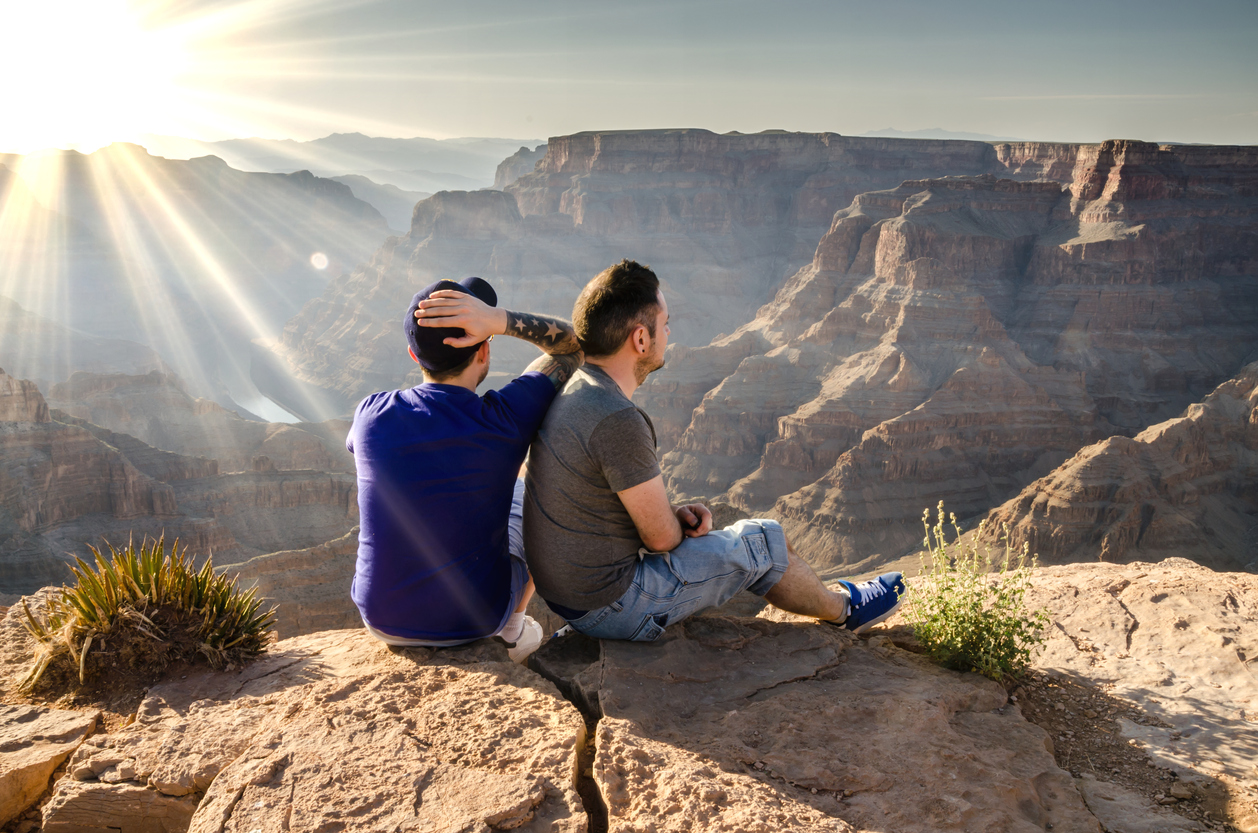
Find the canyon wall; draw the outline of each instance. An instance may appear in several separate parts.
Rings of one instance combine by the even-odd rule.
[[[1129,435],[1179,412],[1237,371],[1258,349],[1258,148],[1164,148],[1135,141],[1074,148],[1069,187],[984,176],[907,181],[893,190],[862,194],[835,216],[811,263],[792,277],[751,323],[703,348],[676,347],[668,355],[670,369],[649,380],[637,398],[657,419],[666,478],[674,495],[719,495],[750,512],[781,518],[800,550],[823,572],[839,573],[883,563],[921,542],[920,512],[942,499],[961,517],[973,516],[1011,497],[1085,445],[1115,434]],[[998,156],[1019,172],[1060,174],[1068,166],[1062,146],[998,146]]]
[[[521,177],[534,171],[536,165],[545,155],[547,146],[543,144],[538,146],[531,150],[524,145],[515,153],[500,163],[496,169],[493,187],[496,190],[502,190],[507,186],[513,183]]]
[[[357,522],[356,482],[352,472],[280,471],[264,456],[257,470],[221,475],[218,460],[188,456],[154,448],[129,435],[98,426],[50,407],[33,384],[0,372],[0,594],[11,595],[69,579],[65,565],[77,556],[90,557],[86,545],[125,544],[128,540],[165,535],[168,541],[178,538],[198,560],[213,554],[219,563],[241,561],[267,552],[315,546],[344,536]]]
[[[778,132],[718,135],[701,129],[585,133],[551,139],[541,162],[502,191],[442,192],[417,205],[408,237],[389,239],[365,266],[336,281],[288,322],[279,342],[254,352],[253,377],[261,389],[305,420],[346,415],[366,393],[418,383],[420,378],[406,354],[399,324],[412,294],[437,279],[480,275],[495,285],[502,306],[568,316],[579,289],[598,271],[626,256],[651,265],[663,279],[677,343],[700,346],[747,323],[793,273],[807,264],[836,212],[862,192],[896,186],[906,179],[995,172],[1028,179],[1044,173],[1028,161],[1011,174],[992,146],[985,143],[861,138]],[[519,372],[537,352],[505,338],[494,343],[493,385]]]
[[[987,543],[996,544],[1007,529],[1012,546],[1028,545],[1044,563],[1156,561],[1171,556],[1186,557],[1216,569],[1258,571],[1258,363],[1252,363],[1179,417],[1150,427],[1133,437],[1114,436],[1082,449],[1056,470],[1026,487],[1022,492],[991,513]]]
[[[184,455],[201,456],[216,460],[221,472],[240,472],[257,470],[310,470],[353,473],[353,457],[344,446],[349,424],[340,420],[319,424],[284,424],[248,420],[212,401],[191,397],[184,382],[172,374],[154,371],[144,375],[74,373],[68,381],[50,386],[48,400],[51,406],[86,421],[135,438],[152,447]]]

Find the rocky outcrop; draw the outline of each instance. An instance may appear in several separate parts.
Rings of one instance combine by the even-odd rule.
[[[253,471],[259,457],[266,457],[272,469],[354,472],[353,456],[345,449],[346,422],[283,424],[248,420],[212,401],[191,397],[182,381],[172,374],[156,371],[143,375],[74,373],[66,382],[53,385],[49,391],[49,405],[71,415],[119,433],[128,434],[150,446],[188,456],[206,457],[217,461],[221,472]]]
[[[58,710],[21,705],[0,705],[0,790],[0,826],[8,824],[35,803],[46,790],[54,770],[79,747],[85,738],[95,730],[98,715],[88,712]]]
[[[652,266],[664,278],[676,342],[699,346],[746,323],[790,275],[806,264],[835,213],[863,191],[896,186],[906,179],[1007,170],[986,143],[858,138],[821,134],[715,134],[701,129],[583,133],[549,140],[545,157],[502,192],[439,193],[417,206],[410,236],[385,242],[368,265],[332,285],[288,323],[279,342],[254,357],[253,377],[261,389],[307,420],[348,413],[365,393],[417,383],[419,378],[398,333],[398,321],[415,289],[440,278],[480,275],[495,284],[502,306],[568,316],[579,288],[600,269],[628,255]],[[536,354],[507,338],[494,343],[494,370],[514,375]]]
[[[0,369],[0,422],[43,423],[50,421],[49,408],[35,384],[27,380],[19,379],[10,376]]]
[[[534,171],[537,163],[546,155],[547,144],[542,144],[531,150],[526,146],[522,146],[519,150],[500,163],[495,173],[494,183],[492,187],[496,190],[502,190],[507,186],[512,184],[521,177]]]
[[[279,607],[274,628],[280,639],[316,632],[361,626],[361,618],[350,597],[358,546],[358,527],[339,538],[304,549],[293,549],[261,555],[239,563],[221,563],[219,571],[237,576],[242,588],[256,587],[260,596]]]
[[[1036,481],[991,514],[992,543],[1007,529],[1011,541],[1017,548],[1025,544],[1045,562],[1156,560],[1176,554],[1219,569],[1240,569],[1258,573],[1258,552],[1255,548],[1258,470],[1258,365],[1252,363],[1200,402],[1189,407],[1182,416],[1150,427],[1133,438],[1117,436],[1084,448],[1052,473]]]
[[[1144,715],[1138,720],[1118,718],[1114,727],[1123,742],[1140,750],[1152,765],[1178,774],[1160,804],[1194,811],[1200,820],[1203,801],[1217,820],[1227,820],[1236,830],[1258,830],[1258,802],[1253,793],[1255,752],[1258,748],[1258,688],[1254,682],[1253,663],[1258,654],[1258,576],[1241,573],[1217,573],[1179,557],[1153,564],[1137,562],[1126,565],[1083,563],[1036,570],[1026,601],[1029,608],[1046,607],[1052,617],[1045,648],[1036,665],[1058,675],[1104,689],[1114,701],[1138,704]],[[1145,796],[1143,816],[1154,816],[1140,829],[1130,809],[1124,827],[1107,821],[1108,829],[1180,830],[1206,826],[1200,821],[1179,826],[1158,819]],[[1087,762],[1088,749],[1082,739],[1063,734],[1055,739],[1060,757]],[[1068,721],[1089,719],[1080,704],[1063,703]],[[1084,791],[1099,818],[1107,802],[1093,798],[1098,789]],[[1082,763],[1079,768],[1104,782],[1117,779]]]
[[[999,686],[980,678],[946,672],[880,638],[861,642],[832,627],[702,616],[672,628],[654,645],[604,642],[593,663],[572,679],[600,709],[593,774],[608,807],[609,831],[639,830],[648,818],[656,830],[863,830],[932,831],[998,829],[1099,831],[1068,776],[1055,766],[1042,731],[1026,722]],[[537,661],[542,669],[563,645],[551,643]]]
[[[460,650],[390,650],[360,630],[329,632],[280,642],[262,659],[235,673],[206,672],[150,689],[132,724],[107,736],[95,736],[76,752],[43,811],[44,831],[103,830],[147,823],[146,829],[196,832],[284,828],[311,831],[352,820],[354,830],[491,829],[584,833],[587,820],[575,788],[575,752],[585,742],[582,716],[549,683],[508,660],[503,646],[485,642]]]
[[[355,830],[454,829],[729,831],[753,830],[902,831],[1191,831],[1225,824],[1245,832],[1258,823],[1252,794],[1255,692],[1246,663],[1258,650],[1258,579],[1173,559],[1161,564],[1087,564],[1037,570],[1026,601],[1047,607],[1052,621],[1035,669],[1013,693],[977,675],[943,670],[902,647],[915,645],[897,617],[865,637],[765,608],[757,617],[740,614],[742,602],[670,626],[656,643],[599,642],[575,635],[549,640],[525,669],[508,662],[503,646],[492,639],[455,649],[390,650],[354,629],[284,639],[256,662],[229,672],[194,672],[151,688],[135,716],[85,740],[40,808],[43,830],[321,830],[351,820]],[[16,613],[0,621],[0,681],[10,679],[31,657]]]
[[[639,399],[657,421],[668,484],[677,495],[721,495],[748,511],[782,519],[797,546],[821,570],[836,574],[885,562],[920,543],[920,512],[942,499],[961,517],[974,516],[1007,499],[1094,440],[1138,430],[1180,411],[1238,369],[1258,347],[1258,277],[1252,261],[1258,232],[1258,203],[1251,194],[1258,154],[1247,148],[1190,151],[1131,142],[1112,142],[1076,151],[1071,188],[981,176],[908,182],[893,190],[861,195],[834,218],[810,265],[793,277],[751,323],[705,348],[678,348],[669,355],[669,367],[640,390]],[[1061,146],[1003,149],[1001,159],[1023,171],[1060,170]]]

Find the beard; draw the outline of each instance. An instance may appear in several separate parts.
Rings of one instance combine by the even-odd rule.
[[[650,353],[636,360],[634,367],[634,376],[635,380],[639,386],[643,384],[650,373],[662,368],[665,364],[665,360],[663,354],[657,355]]]

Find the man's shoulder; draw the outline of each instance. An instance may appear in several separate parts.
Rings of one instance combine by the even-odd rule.
[[[613,383],[609,385],[606,381],[582,368],[569,379],[557,396],[551,408],[551,415],[567,419],[579,419],[592,425],[611,415],[627,410],[635,410],[634,406]]]

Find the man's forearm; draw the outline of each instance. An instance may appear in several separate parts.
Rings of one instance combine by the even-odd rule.
[[[504,310],[506,317],[505,334],[524,340],[536,345],[544,352],[552,356],[571,354],[580,350],[580,345],[572,325],[561,318],[537,314]]]

